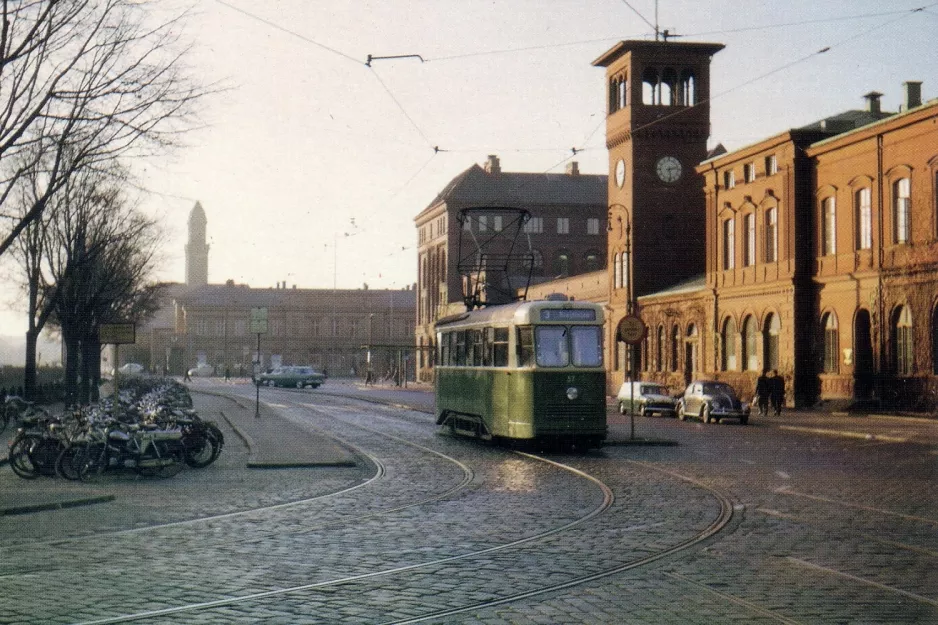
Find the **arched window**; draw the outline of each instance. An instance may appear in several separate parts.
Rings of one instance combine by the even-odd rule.
[[[652,68],[647,68],[642,75],[642,102],[646,105],[656,105],[661,103],[661,97],[658,71]]]
[[[743,323],[742,343],[743,345],[743,363],[746,370],[753,371],[759,370],[759,359],[757,350],[758,338],[757,324],[754,316],[751,315],[746,317]]]
[[[614,288],[618,289],[622,287],[622,276],[620,262],[620,256],[618,252],[614,256]]]
[[[763,334],[763,356],[766,369],[777,370],[779,366],[779,346],[780,324],[778,315],[770,313],[767,317],[764,325]]]
[[[627,75],[624,77],[619,79],[618,88],[618,108],[625,108],[628,104],[628,77]]]
[[[822,318],[823,337],[822,341],[823,347],[823,354],[822,371],[825,373],[839,373],[839,333],[838,324],[836,316],[833,312],[826,313]]]
[[[872,245],[872,222],[871,199],[871,188],[863,188],[856,191],[854,196],[855,204],[855,241],[856,249],[870,249]]]
[[[556,253],[554,264],[554,276],[559,277],[567,277],[573,273],[573,260],[569,251],[561,250]]]
[[[723,330],[721,334],[722,360],[722,369],[725,371],[731,371],[736,370],[737,366],[736,355],[736,338],[737,330],[735,321],[732,317],[728,317],[723,324]]]
[[[908,306],[903,306],[896,310],[893,316],[892,330],[894,361],[894,368],[897,375],[911,375],[913,371],[912,317]]]
[[[665,350],[664,346],[665,338],[664,327],[659,325],[657,329],[656,338],[656,362],[655,369],[660,372],[664,370],[664,356]]]
[[[629,265],[630,259],[630,254],[626,252],[623,252],[620,258],[621,267],[620,270],[622,287],[627,289],[629,288],[630,274],[630,269]]]
[[[696,94],[695,75],[693,70],[689,69],[684,69],[681,74],[680,103],[684,106],[693,106],[696,102]]]
[[[677,99],[678,77],[676,71],[671,68],[667,68],[662,72],[660,90],[661,88],[661,98],[660,103],[669,106],[673,106],[677,104]]]
[[[765,263],[773,263],[778,261],[778,214],[777,207],[769,207],[765,212]]]
[[[687,342],[685,346],[684,373],[685,380],[688,384],[695,373],[698,369],[698,331],[697,327],[694,323],[690,323],[687,328],[686,332]]]
[[[910,218],[911,207],[910,188],[910,180],[907,178],[902,178],[893,183],[893,221],[894,231],[893,242],[899,244],[908,243],[910,240],[911,229]]]
[[[594,250],[585,252],[584,257],[584,269],[588,272],[598,271],[602,266],[602,258],[600,253]]]
[[[675,325],[672,327],[671,340],[671,351],[670,370],[674,372],[678,371],[679,361],[680,331],[679,326]]]
[[[541,275],[543,272],[543,256],[540,251],[535,249],[531,251],[531,255],[530,258],[525,260],[525,269],[530,268],[533,275]]]

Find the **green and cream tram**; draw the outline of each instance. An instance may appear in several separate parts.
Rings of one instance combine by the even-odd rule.
[[[552,441],[575,444],[578,448],[599,447],[606,436],[605,371],[603,365],[603,309],[597,304],[569,301],[532,301],[492,306],[442,319],[436,323],[438,353],[435,371],[437,423],[461,434],[483,438]]]

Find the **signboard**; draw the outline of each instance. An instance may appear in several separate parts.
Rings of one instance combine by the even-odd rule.
[[[99,344],[112,344],[116,345],[123,344],[131,344],[135,343],[135,323],[113,323],[109,324],[101,324],[98,329]]]
[[[250,332],[256,334],[268,333],[268,307],[255,307],[251,309],[250,324]]]
[[[619,335],[623,341],[629,344],[634,345],[641,343],[645,336],[647,328],[641,318],[635,315],[628,315],[622,319],[619,325]]]
[[[544,309],[540,311],[541,321],[580,321],[587,322],[596,320],[596,311],[593,309]]]

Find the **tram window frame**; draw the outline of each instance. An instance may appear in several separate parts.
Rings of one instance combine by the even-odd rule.
[[[493,329],[493,341],[492,345],[493,349],[492,364],[496,367],[507,367],[509,363],[509,329],[506,327],[491,328]]]
[[[603,365],[602,327],[596,326],[572,326],[570,330],[569,351],[570,361],[573,366],[580,367],[598,367]],[[586,357],[592,357],[588,361]]]
[[[466,331],[458,331],[454,333],[455,335],[455,353],[454,366],[464,366],[466,362]]]
[[[487,367],[492,366],[493,356],[494,332],[494,327],[483,328],[482,360],[482,366]]]
[[[473,347],[472,348],[472,360],[467,364],[477,367],[482,366],[483,360],[483,351],[484,347],[483,340],[483,333],[482,329],[470,330],[471,334]]]
[[[541,325],[535,327],[535,340],[536,362],[539,367],[552,368],[562,368],[570,365],[570,327],[563,325]]]
[[[449,360],[450,356],[450,339],[451,333],[441,333],[441,334],[438,340],[439,352],[439,361],[442,365],[446,366],[450,364]]]
[[[534,326],[520,326],[516,328],[516,355],[518,367],[533,367],[536,363],[535,359],[534,340]]]

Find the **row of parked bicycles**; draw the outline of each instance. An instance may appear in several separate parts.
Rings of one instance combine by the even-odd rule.
[[[205,468],[217,459],[225,445],[223,433],[214,422],[200,418],[192,408],[192,399],[184,385],[169,379],[141,379],[121,388],[119,395],[93,405],[66,409],[62,414],[55,414],[17,398],[6,398],[1,425],[13,423],[18,427],[9,444],[8,461],[14,473],[25,480],[45,476],[58,476],[72,480],[93,480],[107,471],[133,471],[145,477],[171,477],[186,467]]]

